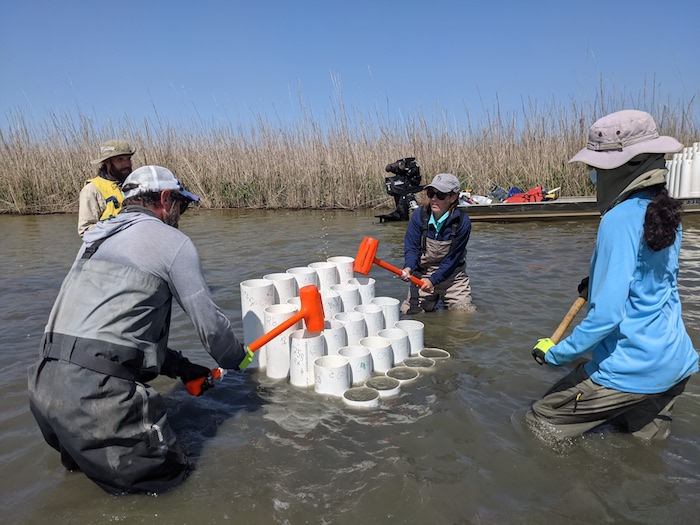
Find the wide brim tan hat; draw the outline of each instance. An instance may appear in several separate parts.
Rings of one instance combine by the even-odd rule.
[[[587,146],[570,159],[568,163],[581,162],[599,169],[613,169],[623,165],[638,155],[646,153],[671,153],[679,151],[683,148],[682,144],[674,138],[669,136],[661,136],[651,115],[643,111],[631,110],[624,110],[607,115],[596,121],[589,129]]]
[[[95,165],[100,164],[110,158],[122,155],[133,155],[135,151],[128,142],[120,140],[108,140],[100,145],[100,156],[97,158],[90,161],[90,164]]]

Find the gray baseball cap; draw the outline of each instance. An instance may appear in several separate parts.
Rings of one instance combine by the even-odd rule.
[[[143,193],[154,192],[161,192],[164,190],[169,190],[178,193],[192,202],[198,202],[201,198],[185,190],[179,181],[169,169],[159,166],[148,165],[139,168],[133,171],[124,181],[122,185],[122,191],[125,199],[136,196]]]
[[[569,162],[582,162],[596,168],[607,170],[616,168],[625,164],[638,155],[645,153],[669,153],[676,152],[682,149],[683,145],[673,137],[667,136],[660,136],[655,122],[651,115],[645,112],[636,110],[622,110],[608,115],[596,121],[589,129],[587,146],[576,154]]]
[[[460,187],[460,183],[457,177],[449,173],[439,173],[433,178],[432,182],[424,187],[424,189],[431,187],[444,193],[459,193]]]
[[[101,163],[110,158],[122,155],[133,155],[135,151],[128,142],[120,140],[110,140],[103,142],[100,146],[100,156],[97,158],[90,161],[91,164],[96,165]]]

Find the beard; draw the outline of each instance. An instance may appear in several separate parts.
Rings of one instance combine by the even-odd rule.
[[[107,173],[112,179],[120,182],[124,182],[124,181],[132,171],[131,166],[125,167],[120,170],[116,169],[112,163],[108,162],[106,165]]]
[[[177,229],[179,229],[179,217],[180,219],[179,203],[175,202],[171,207],[165,214],[164,223]]]

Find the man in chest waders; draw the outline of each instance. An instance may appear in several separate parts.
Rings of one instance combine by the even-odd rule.
[[[460,187],[457,177],[447,173],[442,173],[435,176],[432,182],[425,187],[429,203],[412,214],[404,239],[405,261],[403,272],[403,279],[408,281],[412,274],[423,281],[422,287],[411,286],[408,297],[402,305],[401,310],[404,314],[411,314],[434,310],[441,298],[446,308],[471,312],[477,310],[471,299],[470,281],[465,271],[465,258],[472,224],[466,213],[457,207]]]
[[[212,385],[210,368],[195,364],[168,347],[172,302],[175,298],[192,323],[205,349],[222,369],[244,369],[253,355],[237,340],[229,321],[213,301],[204,278],[198,253],[191,239],[177,229],[181,214],[200,198],[186,191],[170,171],[160,166],[144,166],[134,171],[124,182],[124,208],[114,219],[100,222],[85,234],[84,242],[59,292],[45,328],[38,361],[29,369],[29,405],[47,443],[60,452],[62,464],[69,470],[79,470],[110,494],[133,493],[160,493],[182,482],[191,468],[168,421],[165,404],[160,394],[147,384],[160,374],[181,378],[184,383],[201,379],[203,389]]]
[[[131,158],[136,151],[127,142],[119,140],[109,140],[100,145],[100,156],[90,162],[94,165],[99,165],[97,176],[88,180],[80,193],[79,202],[78,232],[82,239],[85,232],[93,227],[97,222],[115,217],[121,208],[123,199],[121,185],[132,170],[132,163]]]

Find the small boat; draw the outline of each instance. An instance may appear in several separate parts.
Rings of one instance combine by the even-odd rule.
[[[508,203],[503,203],[459,205],[460,208],[465,210],[472,221],[510,222],[523,221],[556,220],[587,218],[600,218],[600,213],[596,205],[596,198],[592,196],[577,196],[572,197],[560,197],[554,200],[546,200],[538,202]],[[681,198],[683,213],[700,213],[700,198]]]

